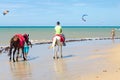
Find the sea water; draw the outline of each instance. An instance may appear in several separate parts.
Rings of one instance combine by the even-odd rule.
[[[5,46],[5,45],[9,45],[10,39],[14,36],[12,35],[18,34],[22,34],[26,33],[29,34],[30,38],[31,41],[34,42],[44,42],[51,41],[53,36],[54,36],[55,32],[54,30],[54,26],[0,26],[0,45]],[[115,29],[116,35],[115,37],[119,38],[120,36],[120,32],[119,28],[118,30],[119,26],[62,26],[63,28],[63,32],[66,38],[66,40],[72,40],[70,39],[74,40],[78,39],[93,38],[100,38],[109,37],[110,39],[111,35],[111,31],[114,27]]]

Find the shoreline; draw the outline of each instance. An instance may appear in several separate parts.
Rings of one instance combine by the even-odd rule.
[[[87,41],[94,41],[98,40],[96,41],[103,40],[111,40],[113,39],[109,37],[105,37],[103,38],[90,38],[76,39],[70,39],[66,40],[66,43],[73,42]],[[31,41],[32,45],[40,45],[47,44],[51,44],[53,42],[51,40],[47,41],[41,41],[43,42],[35,41],[31,40],[33,41]],[[5,46],[0,46],[0,53],[8,52],[9,48],[11,48],[7,45]],[[119,37],[116,37],[113,41],[113,43],[115,39],[116,40],[120,39]]]
[[[113,39],[109,37],[105,37],[103,38],[88,38],[76,39],[67,39],[66,42],[68,43],[69,42],[73,42],[86,41],[99,40],[111,40]],[[47,44],[51,44],[52,42],[51,40],[45,41],[41,41],[43,42],[39,41],[41,42],[37,41],[39,42],[32,40],[32,44],[34,45]],[[119,37],[116,37],[114,40],[120,39]]]

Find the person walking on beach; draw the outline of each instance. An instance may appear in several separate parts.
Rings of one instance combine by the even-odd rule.
[[[115,37],[115,29],[112,29],[111,33],[112,39],[113,41]]]

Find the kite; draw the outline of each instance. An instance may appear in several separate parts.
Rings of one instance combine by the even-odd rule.
[[[86,19],[84,17],[89,15],[85,14],[83,16],[82,14],[82,19],[85,23],[86,21]]]
[[[9,13],[9,10],[5,10],[3,13],[3,15],[5,15]]]

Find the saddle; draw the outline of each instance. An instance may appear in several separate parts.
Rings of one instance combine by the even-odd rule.
[[[24,46],[25,40],[22,34],[15,34],[17,35],[14,35],[18,37],[20,41],[19,46],[22,47]]]
[[[53,37],[58,36],[60,37],[60,42],[64,42],[65,40],[64,36],[61,34],[57,34]]]

